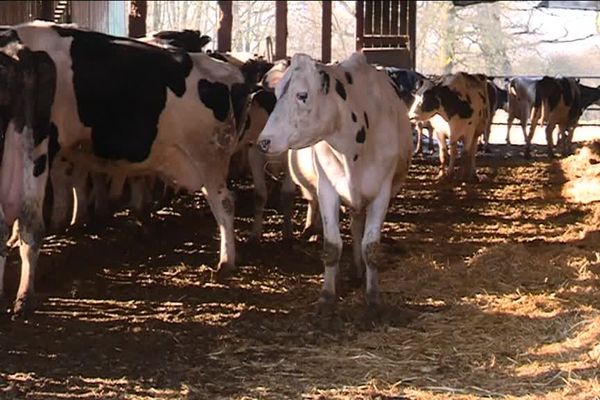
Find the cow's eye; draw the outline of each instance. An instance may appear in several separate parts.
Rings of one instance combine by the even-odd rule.
[[[297,100],[302,102],[305,103],[308,97],[308,93],[306,92],[299,92],[295,94],[297,95],[296,96]]]

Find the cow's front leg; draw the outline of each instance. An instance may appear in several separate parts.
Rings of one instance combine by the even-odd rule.
[[[356,288],[361,286],[363,281],[365,267],[362,252],[362,240],[365,228],[365,221],[366,215],[364,210],[351,212],[351,222],[350,226],[352,235],[353,255],[353,263],[350,275],[350,285]]]
[[[391,187],[389,181],[382,183],[382,187],[376,198],[367,206],[366,213],[366,224],[364,234],[362,241],[362,250],[363,256],[366,266],[366,300],[370,316],[376,316],[380,313],[381,297],[379,286],[378,269],[381,263],[380,254],[380,243],[381,231],[389,203]]]
[[[217,269],[216,278],[219,280],[225,278],[235,270],[235,247],[234,224],[234,201],[231,193],[224,183],[220,186],[207,186],[203,188],[203,192],[219,227],[220,235],[220,260]]]
[[[256,146],[250,146],[248,149],[248,158],[251,170],[252,178],[254,186],[254,218],[250,237],[250,241],[259,243],[262,237],[263,229],[264,210],[268,197],[268,192],[266,184],[264,167],[265,169],[266,159],[264,153],[260,152]]]
[[[319,299],[319,313],[327,318],[331,318],[335,313],[335,305],[337,300],[336,289],[339,273],[339,262],[342,251],[342,240],[339,229],[339,218],[340,200],[338,194],[326,178],[319,175],[318,193],[319,207],[321,214],[323,229],[323,249],[324,277],[323,285]]]

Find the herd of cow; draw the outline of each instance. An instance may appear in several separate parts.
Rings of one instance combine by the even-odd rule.
[[[429,78],[412,71],[371,66],[360,52],[341,62],[326,65],[300,53],[274,64],[257,57],[243,60],[232,55],[202,50],[211,39],[194,31],[166,31],[138,40],[80,29],[75,26],[37,21],[0,29],[0,299],[4,298],[3,279],[10,240],[20,244],[21,279],[12,311],[16,317],[32,310],[35,270],[45,226],[43,207],[51,199],[50,222],[55,229],[68,225],[76,192],[78,219],[92,203],[98,211],[128,196],[132,209],[141,211],[150,201],[183,190],[191,192],[202,191],[219,226],[221,242],[217,278],[222,278],[235,271],[234,200],[227,183],[235,164],[247,159],[254,183],[255,213],[251,239],[261,240],[263,213],[268,194],[265,176],[266,165],[283,173],[282,202],[284,214],[283,239],[292,239],[292,207],[297,184],[309,205],[303,235],[323,234],[325,274],[318,307],[324,318],[334,314],[342,241],[339,228],[339,210],[343,204],[350,214],[353,243],[353,281],[365,283],[368,310],[376,315],[381,302],[377,270],[380,233],[389,204],[407,176],[413,152],[412,126],[428,130],[436,133],[440,147],[441,178],[452,178],[458,153],[457,142],[462,141],[463,180],[476,180],[475,161],[480,136],[487,145],[493,113],[503,107],[509,114],[509,129],[514,117],[520,120],[526,142],[525,156],[529,156],[531,140],[540,116],[547,126],[548,152],[552,154],[552,132],[558,124],[564,152],[569,150],[574,128],[583,110],[600,99],[600,90],[566,78],[513,78],[505,91],[484,75],[464,72]]]

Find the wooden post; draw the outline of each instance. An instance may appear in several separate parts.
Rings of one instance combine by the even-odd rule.
[[[276,59],[282,59],[286,57],[287,53],[287,2],[284,0],[276,0],[276,42],[275,55]]]
[[[331,62],[332,48],[332,2],[327,0],[323,0],[322,5],[322,62],[327,63]]]
[[[39,17],[41,20],[50,21],[54,21],[54,2],[52,1],[41,1],[41,12]]]
[[[146,35],[146,27],[147,5],[147,0],[131,0],[130,4],[129,17],[129,36],[136,38],[142,37]]]
[[[416,69],[416,36],[417,32],[416,17],[417,19],[416,2],[414,1],[409,1],[409,8],[408,13],[409,23],[408,21],[409,29],[409,42],[412,65],[413,70]]]
[[[218,1],[221,13],[218,30],[217,37],[217,44],[219,52],[226,52],[231,51],[232,37],[232,26],[233,18],[232,5],[232,1]]]
[[[356,9],[356,51],[360,51],[363,47],[364,25],[364,0],[357,0],[355,5]]]

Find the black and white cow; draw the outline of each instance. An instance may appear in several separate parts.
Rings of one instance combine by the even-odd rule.
[[[156,175],[173,186],[193,191],[202,190],[219,225],[221,242],[218,276],[232,271],[235,266],[235,242],[233,226],[234,204],[226,183],[229,160],[238,140],[238,122],[243,120],[243,114],[247,101],[247,88],[239,69],[213,59],[202,53],[189,54],[181,51],[170,51],[129,39],[116,37],[66,26],[36,21],[16,26],[0,35],[0,48],[4,52],[16,46],[22,46],[43,60],[47,69],[56,71],[56,84],[47,83],[49,104],[35,108],[34,119],[49,119],[49,129],[57,131],[62,154],[77,165],[84,165],[91,170],[113,174],[125,173],[130,176]],[[47,174],[48,132],[33,126],[32,140],[21,157],[17,157],[18,152],[9,150],[24,145],[16,132],[23,129],[22,118],[14,111],[8,113],[2,174],[9,177],[3,181],[6,195],[2,195],[4,219],[0,231],[4,236],[0,244],[5,243],[13,220],[18,218],[21,238],[22,276],[14,311],[18,313],[26,311],[31,305],[35,267],[43,231],[41,212]],[[6,249],[2,248],[0,261],[4,267]],[[25,78],[26,86],[34,85]]]
[[[324,281],[319,303],[320,310],[332,313],[336,300],[336,289],[342,245],[339,227],[339,213],[341,201],[351,209],[354,245],[359,247],[366,270],[366,298],[371,310],[375,312],[380,304],[377,257],[382,227],[390,200],[399,190],[407,174],[412,154],[411,130],[406,107],[395,93],[395,85],[383,71],[378,71],[368,64],[363,54],[357,53],[337,65],[324,65],[303,54],[294,54],[290,66],[277,86],[277,104],[258,140],[258,147],[265,153],[274,154],[306,148],[314,161],[311,171],[317,178],[317,195],[323,225],[324,243]]]
[[[486,129],[486,130],[482,138],[484,145],[484,151],[489,153],[489,138],[491,133],[491,129],[494,115],[498,109],[508,110],[508,94],[507,90],[501,88],[494,83],[493,78],[488,77],[487,84],[488,99],[489,115],[490,115]]]
[[[559,140],[562,144],[562,152],[564,156],[570,153],[574,131],[584,110],[592,104],[600,100],[600,89],[582,85],[576,79],[562,77],[556,78],[545,76],[536,82],[535,99],[532,115],[531,127],[527,144],[529,146],[541,117],[546,126],[547,153],[550,157],[554,157],[553,146],[553,131],[557,125],[559,129]],[[525,154],[529,155],[528,147]]]
[[[463,151],[463,180],[472,181],[477,179],[475,172],[475,161],[478,137],[484,133],[489,123],[490,109],[488,104],[487,81],[486,77],[480,74],[474,75],[463,72],[453,74],[445,75],[440,80],[425,82],[418,92],[410,112],[411,119],[424,121],[432,118],[438,114],[449,124],[450,160],[447,172],[442,157],[441,160],[440,178],[449,178],[453,176],[456,159],[458,154],[457,141],[462,140],[464,144]],[[442,145],[443,138],[440,142],[440,149]]]
[[[184,30],[177,31],[169,30],[152,33],[141,39],[143,41],[160,45],[176,47],[184,50],[188,52],[202,52],[207,44],[211,42],[211,38],[207,35],[203,35],[197,30],[184,29]]]
[[[536,83],[540,78],[518,77],[510,79],[508,86],[508,111],[507,126],[506,143],[510,145],[510,131],[515,118],[519,119],[522,130],[524,139],[526,145],[525,156],[529,157],[530,139],[526,129],[531,116],[532,109],[534,105],[536,96]]]

